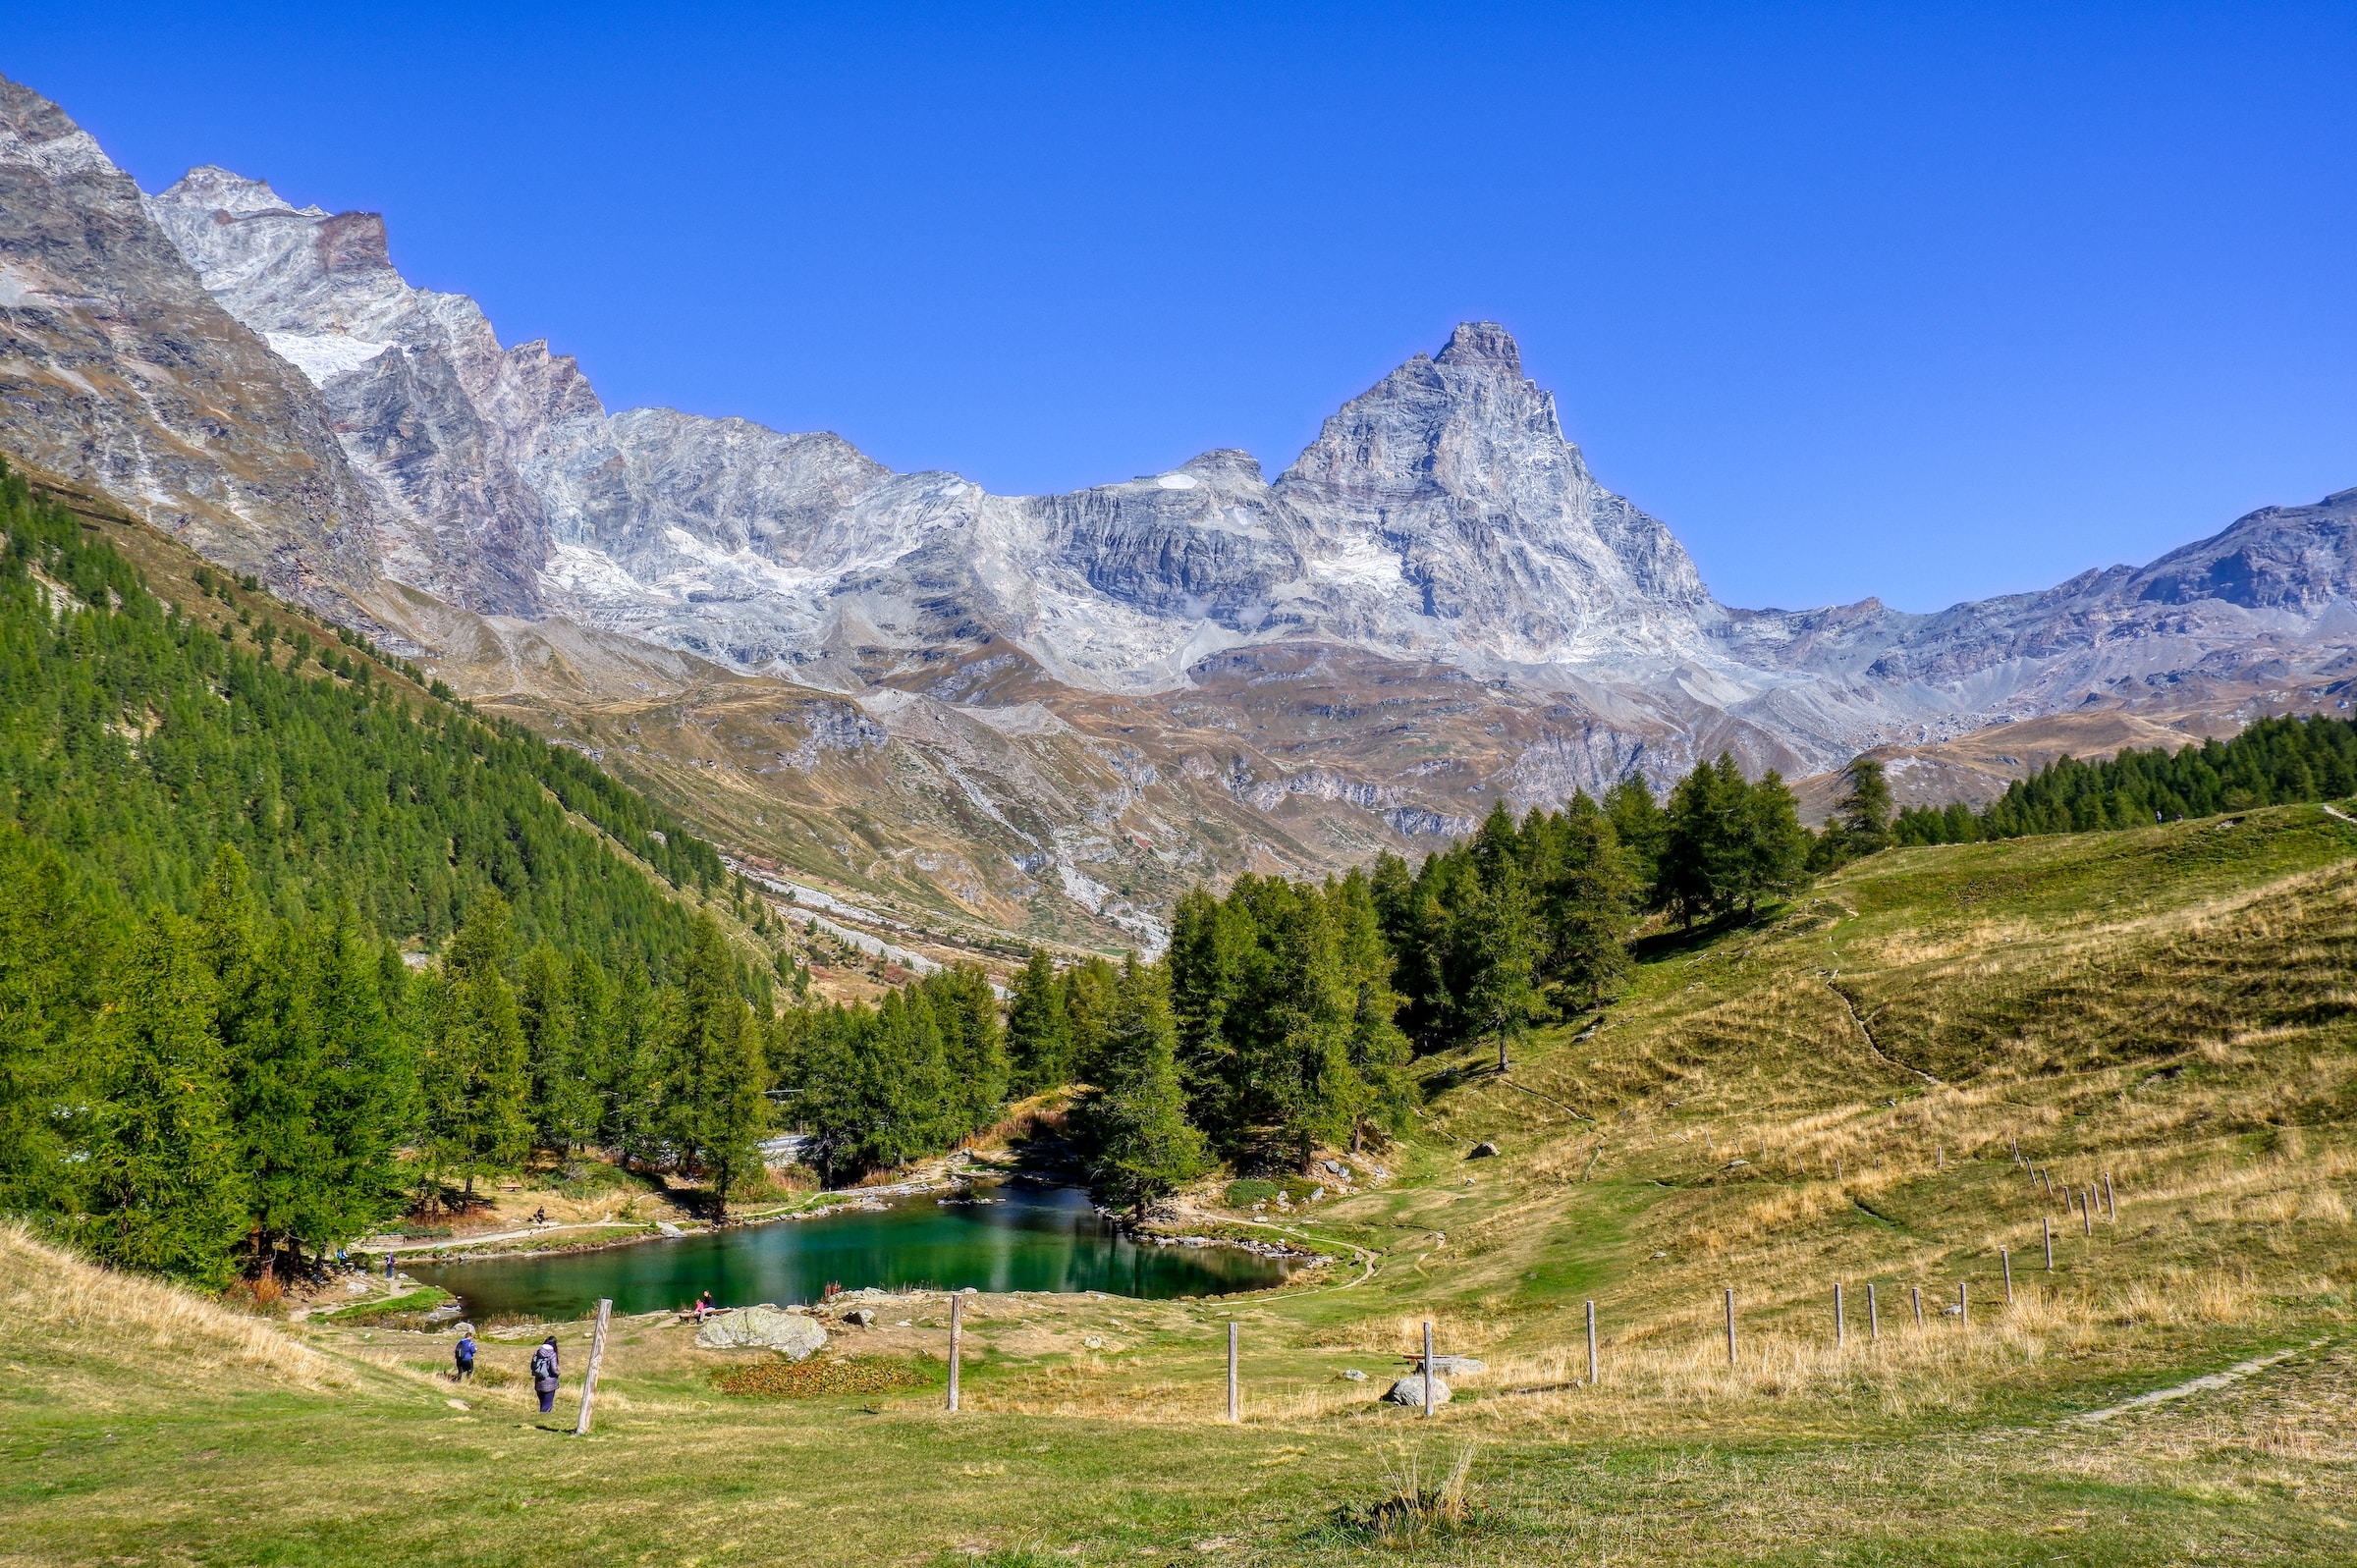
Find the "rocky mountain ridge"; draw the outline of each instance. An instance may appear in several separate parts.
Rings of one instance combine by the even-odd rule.
[[[2269,509],[2145,568],[2091,572],[2052,590],[1909,616],[1868,603],[1799,613],[1723,608],[1664,524],[1596,482],[1503,327],[1466,322],[1436,354],[1415,356],[1340,411],[1273,483],[1247,453],[1209,452],[1164,473],[1056,497],[997,497],[952,473],[895,474],[836,437],[641,408],[609,417],[576,365],[536,342],[505,350],[471,300],[409,288],[392,266],[376,215],[291,209],[261,183],[200,168],[146,204],[217,300],[316,383],[353,466],[380,497],[388,572],[469,609],[535,619],[555,615],[828,689],[854,691],[999,638],[1066,687],[1147,696],[1189,689],[1204,659],[1229,650],[1303,640],[1407,663],[1436,662],[1556,695],[1629,737],[1657,778],[1688,766],[1698,709],[1755,765],[1816,771],[1869,744],[1933,741],[2096,697],[2142,703],[2194,676],[2233,679],[2349,631],[2348,494],[2303,509]]]
[[[2341,701],[2357,632],[2354,492],[2256,513],[2145,568],[2091,571],[2052,589],[1911,616],[1869,602],[1798,612],[1722,607],[1667,526],[1597,482],[1502,326],[1467,322],[1343,407],[1274,481],[1247,453],[1215,450],[1158,474],[1058,496],[997,497],[954,473],[893,473],[839,438],[647,407],[609,414],[576,364],[538,341],[506,348],[473,300],[408,285],[377,214],[291,207],[263,183],[208,166],[146,197],[53,104],[0,82],[0,449],[66,481],[101,491],[226,564],[408,643],[458,686],[600,752],[787,862],[1036,925],[1047,889],[1103,930],[1139,932],[1171,886],[1243,867],[1313,869],[1459,831],[1498,797],[1529,805],[1636,773],[1664,783],[1725,748],[1758,769],[1816,774],[1870,746],[1935,746],[1993,724],[2106,707],[2163,727],[2215,728],[2221,716]]]

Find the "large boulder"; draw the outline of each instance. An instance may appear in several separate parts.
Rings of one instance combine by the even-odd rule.
[[[774,1349],[798,1362],[826,1345],[828,1333],[816,1320],[805,1314],[787,1312],[768,1305],[720,1313],[706,1320],[695,1338],[698,1347],[715,1349],[759,1347]]]
[[[1425,1402],[1425,1374],[1412,1373],[1394,1383],[1384,1397],[1391,1402],[1422,1409]],[[1432,1401],[1435,1406],[1448,1403],[1453,1398],[1448,1384],[1436,1375],[1432,1377]]]

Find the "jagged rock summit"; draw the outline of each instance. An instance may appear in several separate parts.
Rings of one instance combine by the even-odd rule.
[[[1325,639],[1391,656],[1478,667],[1571,666],[1617,678],[1638,662],[1705,659],[1713,606],[1688,556],[1660,522],[1599,485],[1560,427],[1552,396],[1523,377],[1514,340],[1497,323],[1465,323],[1436,356],[1417,355],[1343,410],[1274,485],[1245,453],[1208,453],[1164,474],[1060,497],[995,497],[954,474],[894,474],[831,434],[779,434],[749,423],[645,408],[608,417],[575,364],[536,342],[506,351],[470,299],[410,288],[392,266],[377,215],[292,208],[260,182],[202,167],[146,203],[217,300],[317,385],[349,460],[374,492],[386,568],[405,581],[476,611],[531,617],[555,612],[725,661],[855,687],[861,649],[915,654],[987,628],[1021,647],[1057,679],[1088,689],[1154,691],[1185,687],[1192,663],[1220,649],[1284,638]]]
[[[371,582],[377,569],[369,499],[346,460],[308,385],[210,296],[171,242],[148,221],[136,186],[56,105],[19,83],[0,78],[0,454],[139,513],[238,570],[266,573],[285,590],[324,608],[349,609],[348,590]]]
[[[1668,526],[1597,481],[1503,325],[1468,321],[1348,402],[1273,480],[1251,454],[1213,450],[1162,472],[1057,496],[998,496],[952,472],[894,473],[838,437],[647,407],[610,414],[576,363],[539,341],[505,347],[472,299],[409,285],[378,214],[293,207],[261,181],[204,166],[149,198],[38,93],[0,81],[0,311],[14,353],[0,360],[0,451],[148,516],[213,558],[346,619],[394,629],[466,691],[526,703],[649,703],[727,685],[740,782],[771,812],[789,798],[844,876],[884,864],[826,826],[851,802],[885,797],[910,870],[1004,917],[1052,885],[1096,919],[1145,931],[1153,890],[1223,864],[1327,865],[1469,825],[1497,797],[1528,805],[1637,773],[1662,782],[1727,748],[1755,771],[1819,772],[1869,746],[1933,744],[1997,723],[2108,705],[2162,721],[2344,702],[2357,639],[2357,491],[2259,513],[2146,567],[2091,571],[2054,588],[1909,616],[1873,602],[1794,612],[1721,606]],[[709,717],[679,721],[679,765],[713,780]]]

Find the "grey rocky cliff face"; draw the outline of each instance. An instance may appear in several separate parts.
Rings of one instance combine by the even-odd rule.
[[[205,166],[146,202],[147,211],[199,273],[217,300],[318,387],[344,454],[369,486],[382,557],[393,575],[472,610],[520,615],[539,612],[538,578],[550,555],[550,524],[539,493],[519,467],[550,447],[550,426],[603,414],[571,361],[552,359],[541,343],[502,350],[489,323],[470,298],[411,289],[391,266],[383,222],[376,214],[290,208],[267,185]]]
[[[952,474],[894,475],[837,438],[643,408],[609,418],[576,368],[535,342],[506,351],[471,300],[410,288],[392,266],[375,215],[292,209],[262,183],[204,167],[146,204],[220,302],[318,385],[347,457],[371,487],[387,570],[468,609],[524,616],[563,613],[753,669],[847,671],[853,648],[920,649],[941,636],[1010,635],[1059,678],[1089,689],[1154,691],[1185,686],[1189,663],[1221,648],[1284,637],[1324,638],[1390,654],[1481,666],[1594,665],[1609,677],[1639,662],[1707,657],[1702,625],[1716,614],[1689,559],[1662,524],[1597,484],[1560,429],[1552,398],[1523,377],[1513,340],[1495,324],[1466,324],[1435,357],[1418,356],[1348,406],[1274,486],[1245,454],[1209,454],[1169,473],[1059,497],[994,498]]]
[[[1875,743],[1925,741],[2107,696],[2132,700],[2189,682],[2296,681],[2336,667],[2357,635],[2348,492],[2308,508],[2270,508],[2144,568],[2092,572],[2052,589],[1910,616],[1873,602],[1794,613],[1722,608],[1668,527],[1597,481],[1502,326],[1468,322],[1347,404],[1273,483],[1248,454],[1208,452],[1167,472],[1059,496],[996,497],[953,473],[892,473],[839,438],[644,407],[610,416],[575,362],[537,342],[505,347],[472,299],[410,287],[393,265],[380,217],[291,208],[263,183],[205,167],[147,199],[52,104],[13,84],[0,91],[0,314],[15,346],[0,374],[0,445],[142,508],[216,558],[308,593],[387,577],[480,614],[579,624],[845,693],[1014,649],[1040,676],[1080,692],[1185,698],[1231,656],[1298,644],[1464,674],[1548,715],[1498,784],[1519,799],[1547,799],[1637,770],[1661,780],[1727,746],[1756,768],[1822,769]],[[1454,810],[1336,774],[1333,788],[1452,822]]]
[[[69,484],[101,492],[238,570],[257,572],[290,595],[349,610],[348,592],[372,581],[376,562],[369,498],[329,432],[327,414],[308,384],[209,295],[175,244],[148,218],[136,186],[57,106],[26,87],[0,77],[0,449]]]

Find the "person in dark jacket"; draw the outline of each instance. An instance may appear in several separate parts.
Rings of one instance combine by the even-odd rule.
[[[462,1334],[454,1349],[455,1366],[454,1380],[463,1382],[471,1379],[478,1345],[469,1331]]]
[[[535,1351],[529,1364],[535,1389],[539,1396],[541,1414],[551,1413],[559,1383],[559,1358],[556,1338],[551,1334]]]

